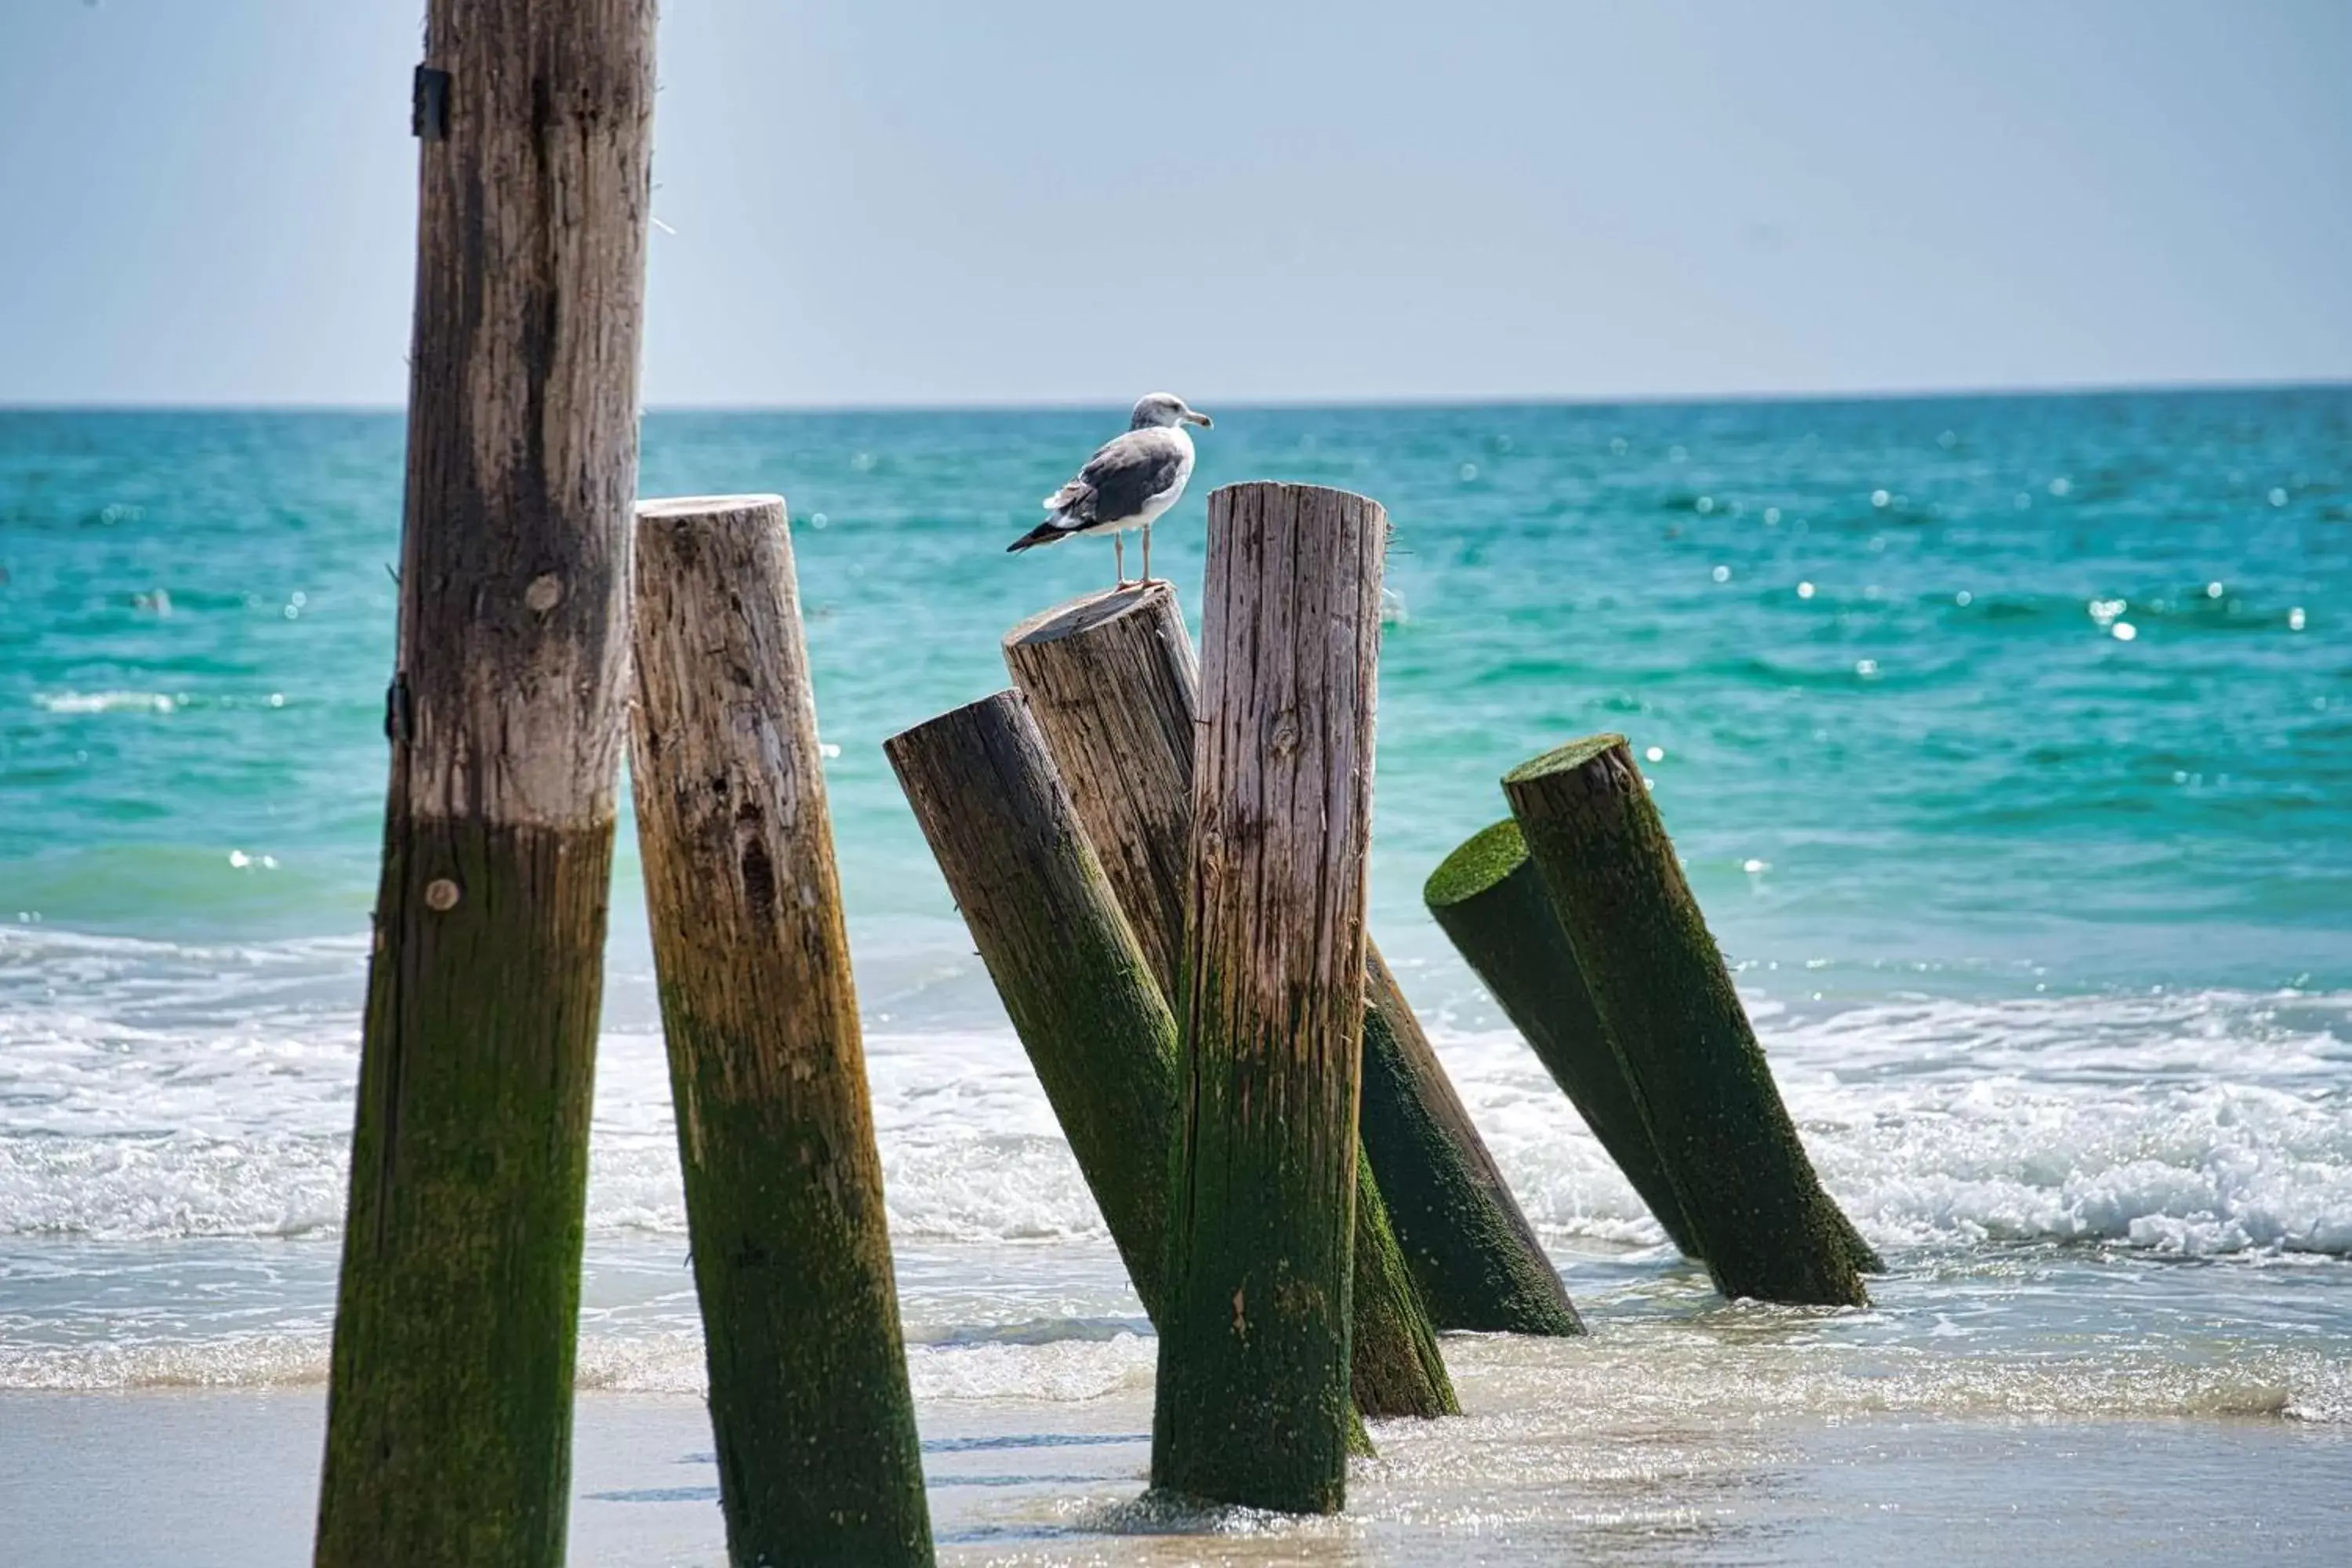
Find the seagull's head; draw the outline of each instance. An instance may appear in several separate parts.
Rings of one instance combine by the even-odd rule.
[[[1145,395],[1133,407],[1129,429],[1196,425],[1205,428],[1213,424],[1208,416],[1192,408],[1180,397],[1165,393],[1154,393]]]

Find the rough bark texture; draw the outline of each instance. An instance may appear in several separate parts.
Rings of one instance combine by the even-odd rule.
[[[1152,1482],[1189,1497],[1297,1511],[1334,1511],[1344,1504],[1353,1227],[1357,1195],[1356,1109],[1364,987],[1364,924],[1383,513],[1367,499],[1314,488],[1258,483],[1221,489],[1210,497],[1201,713],[1181,1022],[1180,1113],[1155,1405]]]
[[[1506,820],[1466,841],[1433,874],[1424,887],[1424,901],[1438,923],[1527,1041],[1678,1248],[1695,1258],[1699,1247],[1647,1127],[1615,1047],[1601,1025],[1576,960],[1514,822]]]
[[[1602,734],[1549,752],[1506,775],[1503,784],[1531,858],[1577,958],[1601,1022],[1617,1045],[1638,1101],[1714,1280],[1725,1295],[1792,1303],[1861,1305],[1867,1301],[1843,1218],[1817,1180],[1630,751],[1622,736]]]
[[[1171,585],[1160,583],[1087,596],[1016,626],[1004,641],[1005,662],[1032,709],[1155,975],[1172,995],[1182,942],[1199,684],[1196,659]],[[1392,1230],[1436,1328],[1559,1334],[1582,1330],[1565,1290],[1376,948],[1369,948],[1370,981],[1364,1026],[1360,1128]]]
[[[887,741],[885,748],[1107,1223],[1148,1313],[1160,1321],[1171,1164],[1178,1107],[1176,1024],[1055,770],[1036,725],[1020,699],[1009,691],[942,715]],[[1366,1415],[1429,1415],[1451,1410],[1453,1395],[1441,1359],[1375,1202],[1359,1208],[1362,1328],[1353,1342],[1354,1383]]]
[[[928,1565],[931,1542],[811,686],[784,507],[779,497],[730,497],[648,502],[638,508],[633,775],[641,854],[684,1173],[692,1262],[704,1324],[721,1503],[731,1561],[741,1565],[806,1561]]]
[[[599,1006],[627,635],[625,583],[636,458],[636,392],[654,82],[654,0],[430,0],[424,63],[448,77],[421,149],[419,231],[398,649],[386,726],[393,750],[333,1352],[316,1552],[320,1563],[555,1564],[563,1555],[589,1099]]]

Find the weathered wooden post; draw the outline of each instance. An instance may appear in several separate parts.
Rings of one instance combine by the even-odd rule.
[[[1007,691],[930,720],[886,742],[886,751],[1108,1225],[1148,1314],[1162,1317],[1170,1168],[1178,1110],[1176,1023],[1054,767],[1033,716],[1015,694]],[[1370,1415],[1435,1415],[1454,1410],[1453,1393],[1431,1331],[1373,1194],[1359,1205],[1356,1247],[1359,1312],[1351,1384],[1361,1411]],[[1370,1193],[1368,1168],[1358,1191]]]
[[[637,468],[637,381],[654,87],[655,0],[429,0],[414,115],[422,153],[398,649],[386,720],[392,755],[331,1368],[316,1553],[320,1564],[557,1564],[563,1555],[592,1067],[598,1021],[625,667],[629,513]]]
[[[1344,1504],[1357,1092],[1364,994],[1366,870],[1370,823],[1373,713],[1385,514],[1368,499],[1318,488],[1255,482],[1220,489],[1210,497],[1201,712],[1181,1017],[1180,1123],[1155,1404],[1152,1483],[1177,1494],[1294,1511],[1333,1511]]]
[[[1560,747],[1506,774],[1503,785],[1528,851],[1578,961],[1598,1016],[1613,1040],[1710,1274],[1725,1295],[1794,1303],[1860,1305],[1867,1301],[1846,1221],[1821,1185],[1783,1105],[1723,960],[1693,899],[1643,777],[1622,735],[1600,735]]]
[[[1171,586],[1162,582],[1087,596],[1025,621],[1003,639],[1005,663],[1035,715],[1081,818],[1162,989],[1174,995],[1182,940],[1198,704],[1198,667]],[[1376,947],[1370,947],[1360,1131],[1392,1227],[1432,1320],[1441,1329],[1562,1334],[1582,1331],[1566,1291]]]
[[[1650,1133],[1615,1047],[1597,1015],[1576,958],[1527,852],[1517,823],[1507,819],[1473,837],[1448,857],[1424,884],[1424,901],[1435,920],[1535,1052],[1677,1247],[1689,1258],[1700,1255],[1697,1242]]]
[[[810,1561],[928,1565],[931,1542],[808,666],[784,504],[777,496],[650,500],[638,506],[632,770],[641,854],[684,1173],[692,1262],[703,1318],[720,1494],[731,1562],[744,1565]]]

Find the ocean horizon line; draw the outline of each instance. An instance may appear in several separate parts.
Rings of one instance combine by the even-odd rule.
[[[1656,408],[1703,408],[1749,405],[2053,402],[2105,398],[2263,395],[2352,391],[2352,374],[2341,377],[2219,379],[2137,383],[2061,383],[1969,386],[1620,394],[1436,394],[1366,397],[1274,396],[1201,397],[1202,405],[1254,412],[1297,412]],[[645,416],[712,415],[830,416],[1085,414],[1125,406],[1124,397],[1043,400],[780,402],[751,403],[679,401],[646,404]],[[0,400],[0,416],[177,416],[399,415],[404,403],[224,401],[151,402],[134,400],[43,402]]]

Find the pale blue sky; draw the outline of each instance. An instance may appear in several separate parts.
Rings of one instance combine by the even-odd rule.
[[[2352,0],[1791,1],[1782,4],[1192,0],[1154,6],[1063,0],[668,0],[662,27],[655,236],[644,391],[650,404],[823,405],[1117,402],[1162,384],[1197,400],[1651,395],[2352,378]],[[416,154],[405,121],[422,5],[397,0],[0,0],[0,402],[397,403],[404,394]],[[1114,329],[1133,309],[1155,311],[1165,335],[1125,340]]]

